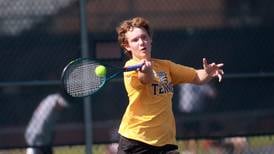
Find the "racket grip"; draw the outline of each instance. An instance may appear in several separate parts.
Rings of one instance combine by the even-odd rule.
[[[131,66],[124,67],[124,71],[132,71],[137,70],[137,69],[142,67],[144,64],[144,63],[140,64],[139,64]]]

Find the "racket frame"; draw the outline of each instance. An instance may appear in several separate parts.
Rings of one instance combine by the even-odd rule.
[[[122,68],[106,64],[103,63],[97,60],[89,58],[78,58],[69,62],[64,68],[61,75],[62,86],[66,94],[67,94],[72,97],[79,97],[83,98],[94,94],[96,93],[105,86],[107,82],[116,77],[122,73],[136,70],[140,68],[144,65],[144,63],[131,66],[123,67]],[[100,85],[98,89],[86,95],[72,96],[67,90],[66,81],[65,83],[65,78],[69,72],[67,72],[73,70],[73,66],[77,64],[81,64],[84,61],[90,62],[95,63],[96,63],[99,65],[97,66],[102,65],[106,67],[108,69],[116,70],[115,73],[107,75],[109,74],[107,73],[104,77],[99,77],[103,79],[103,81]],[[106,71],[108,72],[108,70]]]

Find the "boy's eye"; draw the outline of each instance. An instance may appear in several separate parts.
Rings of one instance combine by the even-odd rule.
[[[135,38],[130,41],[134,42],[138,42],[139,38],[140,39],[144,41],[147,41],[148,39],[149,38],[145,35],[142,35],[142,36]]]
[[[146,40],[147,39],[146,36],[141,36],[142,41],[143,40]]]

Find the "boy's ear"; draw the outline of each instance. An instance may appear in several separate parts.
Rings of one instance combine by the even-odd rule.
[[[128,51],[130,51],[130,48],[127,43],[126,45],[125,43],[124,48]]]

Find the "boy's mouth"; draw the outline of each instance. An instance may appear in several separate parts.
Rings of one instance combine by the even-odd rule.
[[[140,51],[144,51],[142,52],[146,51],[146,48],[141,48]]]

